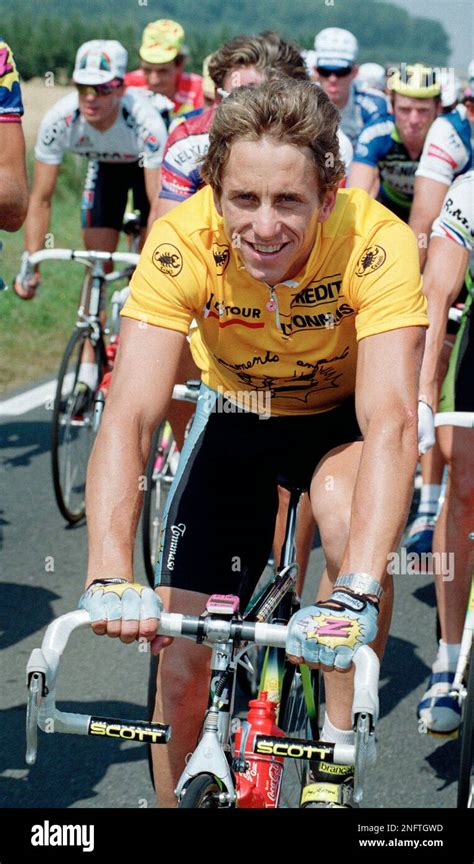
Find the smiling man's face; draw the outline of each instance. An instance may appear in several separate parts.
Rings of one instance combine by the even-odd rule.
[[[333,190],[327,193],[324,203],[321,199],[311,150],[261,137],[258,141],[237,140],[233,145],[222,178],[222,190],[220,196],[214,195],[217,211],[223,216],[226,233],[238,249],[246,270],[253,278],[271,285],[295,278],[307,262],[315,242],[318,224],[328,218],[334,206],[336,194]]]

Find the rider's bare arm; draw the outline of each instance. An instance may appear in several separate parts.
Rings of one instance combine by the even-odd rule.
[[[157,218],[165,215],[177,206],[180,202],[170,199],[158,198],[157,209]]]
[[[364,163],[353,162],[347,184],[348,187],[354,187],[361,188],[374,198],[377,196],[379,188],[379,173],[378,168]]]
[[[120,346],[104,414],[88,467],[86,508],[88,516],[89,558],[87,585],[94,579],[117,576],[133,581],[133,553],[136,530],[143,499],[143,477],[153,431],[165,416],[170,399],[185,338],[183,333],[124,318],[121,327]]]
[[[356,406],[358,421],[364,436],[362,456],[353,498],[349,538],[340,573],[362,571],[381,581],[387,567],[388,555],[396,549],[405,524],[413,489],[413,477],[418,456],[417,437],[417,415],[418,381],[425,338],[424,328],[415,326],[398,329],[364,338],[359,341],[356,392]]]
[[[437,376],[438,364],[445,337],[449,308],[456,298],[462,285],[469,260],[469,250],[449,238],[433,237],[429,245],[429,252],[424,274],[424,291],[428,299],[428,313],[430,324],[427,334],[425,350],[420,378],[420,395],[436,410],[438,399],[440,382]]]
[[[447,189],[446,184],[433,179],[417,175],[415,179],[414,198],[410,213],[409,224],[416,236],[418,243],[421,270],[423,270],[426,262],[428,241],[434,221],[440,213]]]
[[[54,192],[60,168],[60,165],[47,164],[36,160],[33,183],[25,226],[25,248],[30,254],[43,248],[50,221],[52,196]]]
[[[160,168],[144,168],[144,173],[145,187],[150,207],[150,211],[148,219],[147,234],[148,234],[154,222],[158,216],[157,208],[158,202],[158,197],[160,189]]]
[[[15,231],[19,229],[23,223],[26,215],[28,203],[28,194],[25,161],[25,144],[21,124],[14,122],[1,122],[0,127],[0,230]]]

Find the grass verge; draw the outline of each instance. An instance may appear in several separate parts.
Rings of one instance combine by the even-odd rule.
[[[5,394],[10,390],[45,376],[56,371],[75,321],[77,305],[84,272],[83,268],[71,262],[47,262],[41,267],[42,281],[38,296],[30,301],[20,301],[11,288],[15,274],[19,271],[20,260],[24,247],[23,230],[13,234],[1,231],[0,238],[4,245],[0,260],[0,274],[9,287],[8,291],[0,293],[0,393]],[[86,161],[66,153],[53,200],[51,230],[56,248],[79,248],[83,246],[80,227],[80,202]]]

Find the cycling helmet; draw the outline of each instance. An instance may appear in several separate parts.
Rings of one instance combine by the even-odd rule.
[[[356,78],[356,83],[363,87],[375,88],[383,91],[386,83],[386,75],[384,67],[377,63],[370,62],[362,64],[359,68],[359,71]]]
[[[415,98],[431,98],[440,96],[441,88],[440,83],[437,78],[436,71],[432,68],[419,63],[412,65],[408,65],[402,64],[401,68],[392,70],[388,77],[387,85],[394,93]]]

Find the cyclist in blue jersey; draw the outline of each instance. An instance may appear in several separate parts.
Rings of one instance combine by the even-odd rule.
[[[23,107],[18,73],[11,47],[0,38],[0,230],[15,231],[20,228],[26,216],[28,196],[25,160],[25,145],[21,122]]]
[[[329,98],[339,110],[341,115],[340,127],[354,145],[362,130],[368,123],[386,117],[389,108],[386,98],[379,90],[361,87],[355,80],[359,70],[357,63],[358,43],[352,33],[340,28],[326,28],[316,35],[315,40],[316,65],[315,67],[316,79]]]
[[[440,84],[431,68],[417,64],[393,71],[388,80],[394,116],[370,123],[361,133],[356,144],[354,158],[348,186],[362,188],[407,222],[409,217],[415,189],[415,177],[427,177],[444,186],[443,194],[437,200],[435,208],[422,206],[423,216],[415,232],[429,236],[432,222],[440,210],[444,194],[456,176],[470,168],[472,159],[469,126],[461,108],[439,117],[440,107]]]

